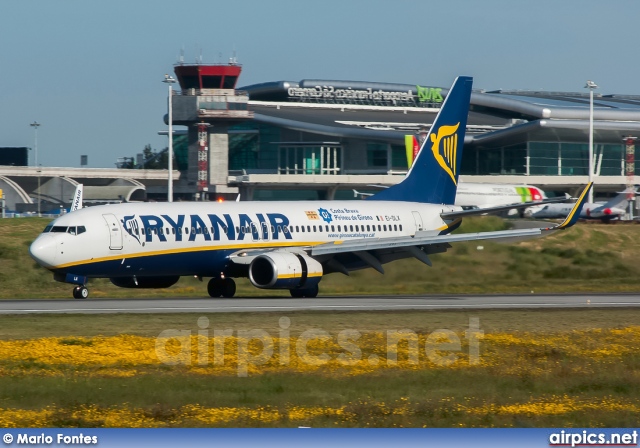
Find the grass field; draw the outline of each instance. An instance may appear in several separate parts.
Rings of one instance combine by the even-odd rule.
[[[638,426],[640,422],[640,309],[622,309],[287,313],[194,314],[44,315],[0,316],[0,425],[45,427],[306,426],[446,426]],[[467,243],[457,245],[446,254],[433,256],[433,269],[411,259],[385,265],[385,277],[369,269],[347,277],[332,273],[321,283],[321,294],[353,294],[591,292],[640,291],[640,225],[580,225],[550,237],[512,245]],[[0,220],[0,298],[69,298],[71,286],[54,282],[50,273],[36,265],[28,256],[28,246],[48,221],[35,218]],[[160,291],[120,289],[101,279],[90,282],[92,297],[172,296],[178,297],[206,296],[206,284],[184,277],[175,287]],[[482,218],[466,221],[461,231],[495,230],[506,226],[501,220]],[[287,295],[277,291],[261,291],[240,280],[239,295]],[[390,342],[390,331],[409,335],[396,346]],[[309,338],[309,330],[325,330],[327,338]],[[471,322],[479,322],[479,333],[468,333]],[[224,340],[215,331],[227,330]]]
[[[572,228],[549,237],[516,244],[466,243],[457,244],[447,253],[432,256],[433,268],[428,267],[413,259],[399,261],[385,265],[385,276],[371,269],[355,272],[348,277],[341,274],[332,274],[325,277],[320,285],[321,293],[337,295],[378,293],[383,294],[466,293],[491,293],[574,292],[580,291],[609,292],[640,291],[640,242],[640,225],[626,225],[578,224]],[[70,297],[72,286],[53,281],[51,274],[36,264],[28,255],[28,247],[49,220],[36,218],[0,219],[0,298]],[[117,297],[160,296],[181,297],[206,296],[206,283],[185,276],[174,287],[160,290],[137,290],[117,288],[105,279],[90,280],[91,297]],[[497,218],[465,219],[461,231],[478,231],[504,228],[505,223]],[[288,296],[287,292],[257,290],[245,279],[238,279],[238,296]]]
[[[637,426],[640,421],[640,330],[638,309],[589,309],[581,310],[513,310],[393,312],[224,314],[124,315],[0,316],[0,425],[5,426],[307,426],[575,426]],[[179,364],[168,365],[159,361],[156,345],[159,333],[170,329],[190,332],[191,349]],[[396,350],[389,350],[388,331],[411,330],[420,348],[414,361],[408,340],[400,343]],[[451,330],[460,341],[460,348],[430,345],[429,338],[438,329]],[[248,330],[262,330],[274,340],[272,355],[262,357],[263,344],[246,336]],[[479,322],[479,358],[473,362],[467,333],[472,318]],[[309,340],[307,355],[298,352],[298,343],[310,329],[327,331],[328,337]],[[232,335],[224,340],[224,358],[217,357],[215,330],[226,330]],[[179,356],[184,348],[176,339],[168,339],[161,344],[171,356]],[[354,346],[342,345],[337,337],[347,330],[361,332]],[[304,357],[328,355],[328,362],[317,365]],[[238,376],[239,366],[249,359],[246,377]],[[453,356],[448,365],[431,356]],[[287,361],[284,341],[291,345]],[[427,348],[447,348],[431,354]],[[289,319],[290,326],[282,325],[282,317]],[[200,357],[203,352],[210,356],[204,363]]]

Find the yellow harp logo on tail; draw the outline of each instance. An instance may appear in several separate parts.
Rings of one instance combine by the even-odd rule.
[[[455,125],[445,125],[438,127],[437,134],[431,133],[432,151],[435,159],[444,171],[448,173],[456,186],[456,166],[457,154],[458,136],[457,132],[460,122]]]

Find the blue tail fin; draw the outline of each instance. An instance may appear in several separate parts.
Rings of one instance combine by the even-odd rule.
[[[373,200],[403,201],[442,204],[453,204],[455,200],[459,173],[461,165],[463,145],[473,79],[469,77],[459,76],[454,82],[411,168],[402,182],[376,194],[368,199]]]

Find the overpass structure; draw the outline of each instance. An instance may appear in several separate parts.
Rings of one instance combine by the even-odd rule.
[[[0,166],[0,188],[3,192],[6,211],[31,212],[38,210],[38,201],[43,212],[69,207],[77,184],[84,184],[84,202],[91,204],[114,202],[131,202],[158,199],[166,200],[168,170],[154,170],[90,168],[40,167]],[[180,172],[174,171],[174,179],[179,182]]]

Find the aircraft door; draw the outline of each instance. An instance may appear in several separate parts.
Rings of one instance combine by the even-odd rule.
[[[121,250],[123,247],[123,239],[122,230],[119,222],[115,215],[111,214],[103,214],[103,217],[105,220],[109,229],[110,237],[110,241],[109,248],[112,250]]]
[[[415,211],[412,211],[412,212],[414,219],[416,228],[416,232],[424,230],[423,229],[423,223],[422,218],[419,212]]]

